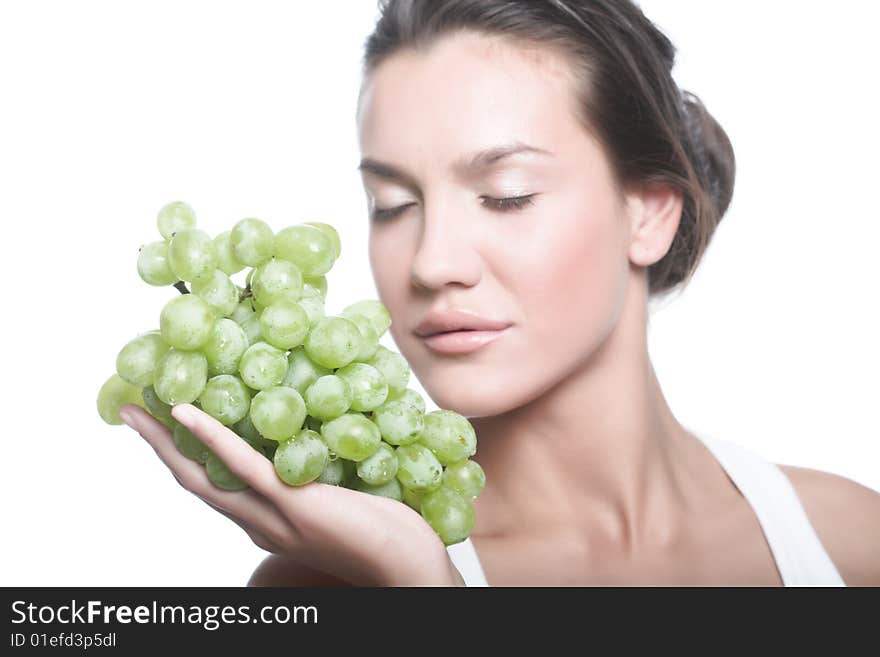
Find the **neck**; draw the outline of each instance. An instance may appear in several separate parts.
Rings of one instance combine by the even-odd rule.
[[[474,533],[478,536],[544,535],[559,532],[613,545],[617,551],[632,552],[645,543],[666,545],[674,540],[682,513],[695,490],[696,470],[693,465],[702,446],[676,420],[667,406],[648,355],[643,303],[628,304],[611,335],[572,374],[530,402],[504,414],[470,419],[480,438],[475,458],[486,471],[487,487],[474,503],[480,521]]]

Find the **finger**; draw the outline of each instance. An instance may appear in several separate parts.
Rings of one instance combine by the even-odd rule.
[[[300,549],[303,543],[315,540],[324,542],[337,540],[351,528],[372,537],[375,529],[369,517],[352,516],[350,504],[383,502],[365,501],[358,492],[335,486],[314,482],[301,486],[290,486],[279,478],[273,464],[227,427],[205,412],[190,404],[179,404],[172,407],[172,414],[227,465],[232,472],[265,498],[281,516],[298,539],[289,544],[289,549]],[[359,534],[353,533],[343,539],[350,541]]]
[[[135,405],[127,404],[122,407],[120,415],[125,422],[143,437],[169,469],[180,485],[189,490],[191,485],[198,481],[203,466],[183,456],[174,444],[171,430],[153,417],[143,409]]]
[[[293,549],[298,543],[297,533],[283,515],[267,500],[253,491],[224,491],[212,486],[210,497],[199,496],[204,502],[236,523],[245,531],[262,547],[268,551],[279,552]],[[259,543],[253,536],[259,535],[262,539]],[[272,548],[268,548],[263,544],[270,544]]]
[[[283,552],[283,548],[269,540],[263,533],[259,531],[249,523],[218,506],[214,504],[209,500],[202,498],[205,503],[219,513],[225,516],[240,527],[249,537],[255,545],[268,552],[275,553]]]
[[[289,503],[286,493],[290,487],[283,483],[277,475],[273,464],[227,427],[206,413],[190,404],[177,404],[172,409],[172,415],[188,429],[225,463],[232,472],[258,492],[274,503]]]
[[[281,552],[293,549],[299,543],[297,535],[292,526],[276,508],[264,498],[253,491],[224,491],[212,486],[210,496],[199,495],[201,500],[240,526],[261,548],[274,552]]]
[[[271,502],[252,490],[230,491],[220,489],[211,482],[203,466],[180,453],[174,443],[169,429],[141,408],[133,405],[125,405],[125,412],[132,420],[131,426],[148,442],[160,458],[170,470],[182,487],[209,503],[247,522],[261,532],[273,543],[281,544],[290,543],[295,535],[286,519]],[[253,452],[256,457],[265,461],[265,457],[256,453],[244,440],[236,436],[237,440]]]

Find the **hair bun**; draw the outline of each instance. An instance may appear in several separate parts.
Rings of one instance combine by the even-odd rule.
[[[685,112],[686,128],[693,151],[692,157],[705,188],[717,209],[719,221],[727,210],[733,195],[736,168],[734,151],[728,136],[718,123],[707,110],[699,97],[688,91],[682,90],[683,103]]]

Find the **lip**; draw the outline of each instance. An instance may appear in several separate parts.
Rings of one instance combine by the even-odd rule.
[[[485,318],[469,311],[456,309],[444,311],[433,310],[428,313],[414,330],[416,336],[426,338],[442,332],[459,332],[464,331],[476,333],[481,332],[497,332],[509,327],[512,323]]]
[[[437,333],[422,338],[425,344],[433,351],[446,354],[465,354],[477,351],[502,336],[510,326],[501,329],[493,330],[467,330]]]

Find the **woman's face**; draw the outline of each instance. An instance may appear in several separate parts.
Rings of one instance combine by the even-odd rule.
[[[620,314],[628,281],[629,228],[603,151],[575,118],[575,103],[565,62],[553,52],[533,50],[465,32],[438,41],[428,53],[401,52],[385,60],[364,83],[358,120],[361,155],[398,173],[361,168],[370,210],[405,207],[394,217],[371,219],[369,255],[379,296],[392,316],[391,335],[427,392],[438,405],[474,418],[496,415],[530,402],[583,364],[612,330]],[[434,352],[414,330],[430,310],[460,309],[512,325],[501,336],[473,353],[452,355]],[[515,143],[547,151],[513,154],[481,168],[465,166],[477,152]],[[521,208],[496,209],[491,200],[530,195],[532,203]]]

